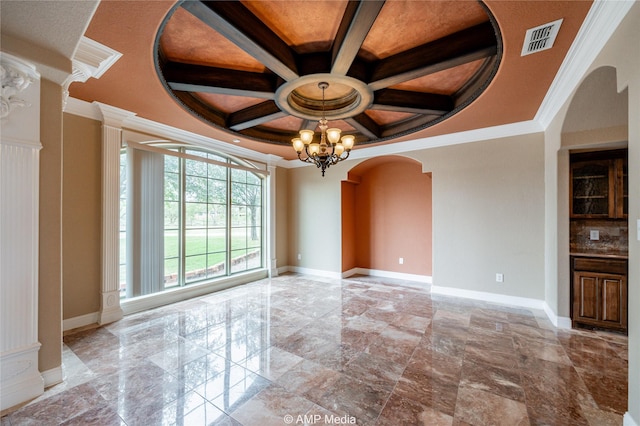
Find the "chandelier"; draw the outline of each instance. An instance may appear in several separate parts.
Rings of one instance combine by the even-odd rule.
[[[347,159],[355,141],[354,135],[345,135],[341,137],[341,130],[337,128],[328,128],[327,121],[325,117],[325,90],[330,84],[326,82],[321,82],[317,85],[322,91],[322,115],[318,126],[321,132],[320,137],[320,142],[313,142],[315,132],[311,130],[299,130],[299,137],[292,139],[293,147],[301,161],[313,164],[322,171],[323,177],[326,169],[339,162]]]

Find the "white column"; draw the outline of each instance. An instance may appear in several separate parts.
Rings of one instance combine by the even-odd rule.
[[[98,324],[107,324],[123,318],[123,313],[120,303],[119,286],[120,282],[119,275],[119,196],[120,154],[122,134],[122,124],[125,119],[134,116],[134,113],[100,103],[94,102],[102,114],[102,209],[103,213],[102,222],[102,271],[101,294],[101,305]]]
[[[13,56],[0,52],[1,92],[0,183],[0,392],[1,411],[44,393],[44,383],[38,368],[38,285],[39,191],[40,109],[40,76],[33,65]]]
[[[267,178],[267,209],[268,213],[267,240],[268,244],[267,255],[269,274],[270,277],[277,277],[278,275],[277,263],[276,236],[276,167],[269,165],[268,168],[269,174]]]

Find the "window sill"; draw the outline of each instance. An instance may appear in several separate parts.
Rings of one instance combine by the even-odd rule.
[[[244,284],[268,277],[268,269],[260,269],[240,274],[239,274],[213,281],[193,284],[183,287],[168,290],[158,293],[121,300],[121,305],[124,315],[128,315],[165,305],[181,301]]]

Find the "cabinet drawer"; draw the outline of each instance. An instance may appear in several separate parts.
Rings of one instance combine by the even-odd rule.
[[[594,258],[585,258],[578,257],[574,258],[573,269],[577,271],[589,271],[606,273],[623,274],[627,274],[627,261],[625,260],[612,259]]]

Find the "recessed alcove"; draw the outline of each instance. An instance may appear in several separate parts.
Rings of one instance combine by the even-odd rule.
[[[343,220],[342,235],[342,270],[347,271],[358,268],[432,277],[432,178],[430,173],[423,173],[421,162],[399,156],[385,156],[368,160],[359,164],[349,171],[347,180],[342,182],[342,216]]]

